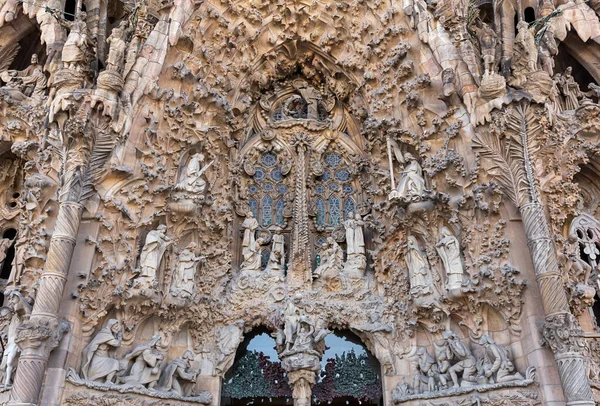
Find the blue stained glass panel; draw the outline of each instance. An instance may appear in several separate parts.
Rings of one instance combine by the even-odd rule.
[[[345,182],[349,180],[350,178],[350,172],[346,169],[345,168],[338,170],[335,174],[335,178],[341,182]]]
[[[335,183],[331,183],[329,186],[329,190],[332,191],[338,191],[340,188],[339,184]]]
[[[260,182],[265,179],[266,173],[265,175],[265,171],[262,168],[258,167],[257,166],[254,176],[255,181]]]
[[[320,181],[326,182],[330,180],[331,178],[331,174],[329,170],[325,169],[323,173],[319,178]]]
[[[317,185],[315,189],[317,194],[323,194],[325,191],[325,187],[322,185]]]
[[[344,218],[347,219],[350,212],[354,212],[355,210],[355,205],[353,199],[349,198],[348,197],[345,201],[344,206]]]
[[[277,192],[281,195],[285,194],[287,191],[287,187],[284,185],[279,185],[277,188]]]
[[[333,226],[341,225],[341,214],[340,201],[338,197],[334,195],[334,196],[330,197],[329,202],[329,224]]]
[[[275,190],[274,187],[274,185],[270,182],[264,182],[262,185],[262,187],[263,191],[268,192],[266,193],[271,192]]]
[[[276,208],[276,224],[280,225],[284,223],[284,218],[283,214],[285,205],[284,199],[281,199],[277,201]]]
[[[272,180],[275,182],[279,182],[283,179],[281,171],[279,168],[274,168],[276,169],[271,170],[270,175],[271,180]]]
[[[316,201],[316,219],[317,225],[322,226],[326,225],[325,224],[325,215],[326,211],[324,199],[318,198]]]
[[[257,200],[252,198],[248,201],[248,205],[250,210],[253,214],[255,218],[258,218],[258,204]]]
[[[251,185],[250,185],[248,189],[249,193],[254,194],[258,192],[258,190],[259,190],[257,185],[253,184]]]
[[[336,168],[337,167],[342,163],[342,159],[340,155],[336,153],[332,152],[331,153],[327,153],[324,158],[325,164],[330,167],[332,168]]]
[[[343,188],[344,193],[349,194],[353,193],[354,190],[352,186],[350,185],[344,185]]]
[[[273,201],[271,197],[267,195],[263,197],[262,202],[262,213],[261,224],[264,226],[268,226],[272,224],[273,222],[272,213],[273,205]]]
[[[277,161],[276,157],[274,154],[270,153],[266,153],[262,155],[260,160],[261,164],[265,166],[266,167],[271,167],[275,165],[276,165]]]
[[[315,241],[318,248],[320,249],[324,243],[325,244],[327,242],[327,238],[324,236],[318,236]]]

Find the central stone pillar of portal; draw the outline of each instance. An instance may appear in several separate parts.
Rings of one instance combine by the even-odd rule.
[[[298,351],[293,350],[283,352],[280,356],[282,363],[282,367],[286,370],[289,384],[293,389],[292,395],[294,400],[294,406],[307,406],[311,405],[312,388],[316,380],[316,375],[320,368],[320,364],[321,354],[314,350]]]

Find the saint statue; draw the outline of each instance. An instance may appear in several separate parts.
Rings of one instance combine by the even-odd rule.
[[[527,75],[537,70],[538,51],[533,34],[529,28],[529,24],[525,21],[521,20],[517,25],[518,33],[515,38],[512,62],[512,77],[508,83],[516,87],[520,87],[524,85],[527,79]]]
[[[448,330],[443,333],[448,358],[454,360],[455,362],[448,370],[452,380],[454,388],[472,386],[476,384],[477,380],[477,360],[472,354],[471,350],[463,343],[460,340],[454,332]],[[458,373],[462,373],[462,381],[460,385],[459,384]]]
[[[433,292],[429,265],[427,260],[423,256],[421,252],[417,241],[414,236],[409,236],[405,251],[405,261],[409,269],[410,285],[410,294],[417,296],[429,294]]]
[[[66,20],[58,13],[53,14],[59,23],[70,32],[63,47],[62,52],[62,60],[64,68],[69,69],[74,69],[80,71],[88,64],[88,48],[89,34],[87,26],[87,14],[83,11],[77,12],[73,22]]]
[[[565,106],[565,110],[575,110],[580,107],[580,101],[584,96],[579,87],[578,83],[576,82],[571,74],[572,72],[572,68],[570,66],[566,68],[559,84],[562,94],[564,97]]]
[[[404,161],[407,163],[403,170],[395,192],[390,195],[390,198],[401,198],[406,201],[418,201],[422,199],[425,192],[425,183],[422,169],[415,157],[408,152],[404,154]]]
[[[323,243],[320,255],[320,262],[313,272],[313,278],[318,278],[323,280],[325,285],[331,290],[335,290],[336,287],[341,287],[340,274],[343,267],[343,252],[341,248],[332,237],[328,237],[326,243]]]
[[[214,161],[204,165],[205,158],[203,154],[199,153],[195,153],[191,158],[185,169],[185,171],[182,175],[181,178],[176,186],[176,189],[199,195],[204,194],[206,187],[206,182],[202,177],[206,170],[212,165]]]
[[[195,282],[195,275],[198,267],[198,263],[204,259],[204,257],[196,255],[196,250],[197,244],[194,242],[190,242],[186,248],[180,253],[174,278],[171,290],[171,294],[176,297],[177,296],[184,298],[192,296],[194,292]]]
[[[297,294],[293,298],[293,299],[287,302],[283,312],[284,327],[285,347],[285,351],[290,351],[292,346],[295,342],[298,331],[300,319],[300,311],[299,307],[301,299],[301,296]]]
[[[106,41],[109,46],[108,55],[106,59],[106,70],[118,73],[120,73],[123,67],[127,45],[125,42],[126,31],[125,27],[128,22],[124,21],[117,27],[113,28],[112,33]]]
[[[496,48],[498,41],[496,32],[487,24],[479,19],[480,26],[473,26],[472,28],[479,41],[484,67],[484,75],[489,75],[496,72]]]
[[[192,396],[193,388],[197,378],[197,372],[192,370],[192,364],[194,360],[194,355],[191,351],[186,350],[181,357],[178,357],[168,364],[162,374],[159,383],[159,391],[172,392],[185,397]]]
[[[258,221],[254,217],[252,211],[248,211],[246,218],[241,225],[244,230],[244,234],[242,244],[242,255],[245,257],[247,253],[254,248],[256,244],[255,235],[259,225]]]
[[[164,360],[164,356],[157,348],[160,342],[160,335],[154,335],[150,341],[136,346],[134,349],[124,356],[123,360],[133,364],[126,376],[120,378],[120,382],[123,384],[137,386],[141,385],[151,389],[155,388],[160,377],[162,364]]]
[[[0,370],[4,375],[4,388],[11,386],[13,382],[13,377],[17,364],[19,355],[21,351],[16,342],[18,328],[28,319],[32,309],[32,305],[22,296],[20,292],[13,290],[8,295],[9,308],[12,313],[11,319],[8,327],[6,348],[3,348],[2,359],[0,366]]]
[[[347,220],[343,223],[346,231],[347,254],[349,258],[352,255],[365,255],[365,245],[363,231],[362,226],[363,228],[364,222],[359,213],[354,214],[352,211],[348,215]]]
[[[437,251],[444,265],[447,278],[446,279],[446,290],[460,289],[463,281],[463,267],[460,255],[460,246],[456,237],[452,235],[452,234],[448,227],[442,227],[440,234],[440,238],[436,246]]]
[[[261,258],[262,260],[261,251],[261,246],[264,242],[264,238],[260,238],[255,240],[253,245],[249,247],[245,251],[243,255],[244,260],[240,268],[245,271],[261,271]]]
[[[83,359],[81,373],[84,379],[88,381],[98,381],[104,383],[114,383],[115,374],[120,370],[120,363],[115,357],[114,351],[121,345],[122,337],[122,331],[120,322],[115,319],[110,319],[105,327],[98,332],[98,333],[86,347],[83,351]]]
[[[285,263],[285,251],[284,247],[285,243],[285,237],[280,234],[274,234],[272,238],[272,242],[270,255],[266,270],[269,271],[279,272],[283,271]]]
[[[42,103],[46,96],[47,86],[47,80],[42,67],[38,62],[38,58],[37,54],[33,54],[31,58],[31,64],[25,69],[21,71],[11,70],[0,72],[0,79],[7,84],[1,90],[7,93],[12,100],[17,101],[26,102],[31,105],[38,105]]]
[[[159,225],[157,229],[149,232],[146,238],[145,243],[140,256],[140,265],[139,276],[137,277],[138,285],[141,288],[153,289],[156,281],[157,273],[160,267],[163,256],[168,246],[172,243],[172,239],[166,235],[166,225]]]
[[[225,374],[233,364],[238,346],[244,339],[244,320],[239,320],[234,323],[220,329],[217,334],[217,347],[218,351],[216,368],[216,372],[221,376]]]

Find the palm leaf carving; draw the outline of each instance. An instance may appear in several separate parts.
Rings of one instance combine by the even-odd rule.
[[[91,197],[94,191],[93,185],[98,184],[107,172],[107,166],[106,164],[111,155],[116,143],[116,138],[112,132],[108,128],[104,130],[96,131],[96,135],[89,162],[89,165],[85,177],[84,185],[82,193],[82,202]]]
[[[521,104],[513,107],[506,112],[506,127],[503,140],[487,132],[476,136],[473,140],[474,149],[479,151],[480,155],[486,159],[483,163],[492,177],[499,182],[509,198],[519,207],[527,202],[536,198],[532,163],[532,156],[536,155],[542,148],[541,136],[543,128],[539,121],[527,104]]]
[[[14,43],[0,48],[0,73],[9,69],[16,56],[20,49],[20,45],[16,42]]]

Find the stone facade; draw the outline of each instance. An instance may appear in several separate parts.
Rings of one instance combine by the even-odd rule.
[[[384,405],[593,405],[600,401],[600,329],[594,312],[600,286],[600,85],[600,2],[416,0],[289,1],[241,0],[110,1],[0,0],[0,274],[2,346],[0,403],[10,405],[220,405],[223,377],[232,367],[243,338],[262,327],[272,334],[296,406],[310,405],[328,335],[343,330],[354,333],[379,363]]]

